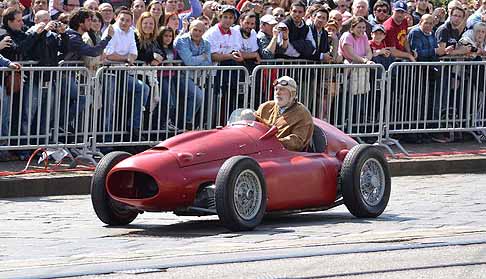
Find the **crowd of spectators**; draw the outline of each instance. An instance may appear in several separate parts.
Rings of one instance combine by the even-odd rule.
[[[163,66],[165,61],[181,59],[183,65],[198,66],[221,65],[243,65],[250,70],[268,59],[304,59],[332,63],[382,64],[386,68],[396,59],[410,61],[437,61],[442,56],[470,57],[477,60],[486,55],[486,1],[453,0],[448,2],[446,7],[434,4],[428,0],[391,1],[387,0],[307,0],[218,0],[155,0],[148,2],[140,0],[36,0],[3,0],[0,4],[1,23],[0,32],[0,65],[16,69],[21,66],[15,62],[35,61],[42,66],[55,66],[61,61],[83,61],[90,70],[94,71],[106,61],[134,64],[137,60],[152,66]],[[149,101],[150,89],[146,81],[129,75],[124,81],[133,92],[128,92],[136,101],[130,129],[140,130],[140,110]],[[164,95],[176,95],[178,90],[188,91],[188,100],[192,100],[187,111],[188,126],[192,127],[190,120],[201,106],[202,89],[193,84],[186,85],[190,89],[164,84],[164,90],[177,90]],[[80,105],[75,86],[65,98],[72,108]],[[58,81],[58,86],[75,85],[77,81],[64,78]],[[37,89],[30,88],[24,94],[37,95]],[[25,123],[20,123],[23,134],[30,130]],[[2,92],[3,104],[8,103],[8,95]],[[10,121],[2,109],[2,121]],[[8,132],[2,123],[2,135]],[[76,112],[69,112],[69,122]],[[23,110],[35,114],[35,110]],[[35,75],[26,78],[36,79]]]

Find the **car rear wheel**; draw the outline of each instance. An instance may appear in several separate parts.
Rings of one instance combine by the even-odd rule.
[[[246,156],[236,156],[227,160],[223,165],[219,171],[216,180],[216,208],[219,218],[224,226],[230,230],[235,231],[253,230],[261,221],[265,213],[266,205],[266,185],[262,169],[254,159]]]
[[[128,209],[121,204],[110,197],[106,190],[106,178],[111,169],[117,164],[123,160],[131,156],[131,154],[124,152],[117,152],[110,152],[101,159],[97,166],[91,181],[91,199],[94,210],[99,219],[104,223],[110,225],[126,225],[132,222],[137,216],[139,212],[129,209]]]
[[[346,156],[340,174],[340,182],[344,203],[348,209],[354,216],[363,218],[376,217],[382,214],[386,207],[390,196],[391,186],[390,174],[387,162],[382,152],[377,148],[373,146],[364,144],[360,144],[352,148]]]

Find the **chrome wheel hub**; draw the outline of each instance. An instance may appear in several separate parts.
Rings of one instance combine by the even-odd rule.
[[[250,170],[245,170],[237,176],[234,192],[234,205],[238,215],[245,220],[251,220],[257,215],[262,202],[262,187],[259,179],[256,173]]]
[[[370,206],[375,206],[379,204],[383,198],[385,190],[386,182],[384,171],[382,166],[380,162],[373,158],[369,158],[371,159],[366,160],[361,169],[360,174],[360,191],[364,201],[366,203]]]

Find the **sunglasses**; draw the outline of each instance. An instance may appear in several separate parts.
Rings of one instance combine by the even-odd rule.
[[[276,14],[273,16],[278,17],[285,17],[285,14]]]
[[[376,9],[375,12],[380,13],[388,13],[388,9]]]

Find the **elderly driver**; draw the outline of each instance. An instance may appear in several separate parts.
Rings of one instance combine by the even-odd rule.
[[[274,100],[262,103],[255,114],[260,121],[270,126],[276,126],[278,130],[277,137],[287,150],[294,151],[303,151],[307,146],[311,139],[313,131],[313,123],[311,114],[305,106],[298,101],[296,96],[297,86],[295,80],[288,76],[282,76],[274,82]]]

